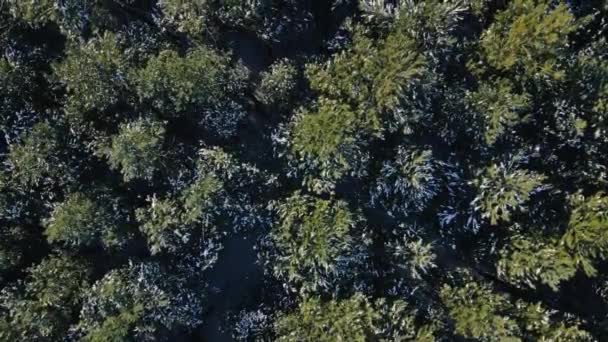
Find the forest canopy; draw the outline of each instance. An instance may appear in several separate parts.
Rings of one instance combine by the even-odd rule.
[[[607,341],[608,329],[608,0],[0,0],[0,341],[291,341],[295,342],[342,341]]]

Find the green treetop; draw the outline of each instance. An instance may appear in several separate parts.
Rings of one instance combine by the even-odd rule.
[[[479,113],[484,130],[483,135],[487,144],[492,145],[499,139],[504,136],[508,136],[517,125],[521,123],[524,119],[522,115],[529,108],[529,97],[525,94],[515,94],[509,81],[502,79],[488,84],[482,84],[477,91],[471,94],[469,100],[475,111]]]
[[[34,125],[31,130],[24,136],[19,144],[11,145],[8,158],[12,169],[12,175],[17,182],[25,186],[35,186],[41,184],[55,182],[70,176],[67,169],[67,165],[61,155],[62,147],[57,129],[47,122],[41,122]]]
[[[193,328],[200,324],[201,304],[201,296],[187,287],[182,278],[164,271],[157,263],[144,263],[142,264],[131,264],[123,268],[111,271],[93,285],[86,297],[80,315],[81,320],[77,328],[84,333],[84,341],[122,341],[131,339],[140,340],[156,340],[166,338],[166,334],[177,328]]]
[[[207,28],[208,12],[208,0],[161,0],[157,2],[163,13],[163,21],[165,24],[175,28],[179,32],[183,32],[188,34],[193,37],[198,37],[202,35],[208,27]]]
[[[373,302],[361,294],[356,294],[349,298],[324,302],[317,298],[307,298],[302,301],[297,309],[293,312],[281,315],[276,322],[277,341],[311,341],[381,341],[435,341],[432,334],[426,327],[419,328],[415,321],[415,315],[404,302],[398,301],[389,304],[384,299]]]
[[[512,170],[504,165],[499,165],[493,164],[485,169],[483,174],[474,181],[478,194],[474,201],[475,208],[480,211],[481,217],[488,220],[491,225],[496,225],[500,222],[506,223],[510,222],[512,213],[526,209],[524,204],[528,201],[533,192],[539,190],[545,178],[544,176],[524,170],[518,169]]]
[[[532,238],[517,236],[510,240],[508,245],[501,253],[501,258],[497,266],[499,275],[511,283],[518,285],[525,285],[534,288],[540,283],[544,284],[557,291],[560,283],[573,277],[577,271],[577,266],[575,261],[568,252],[554,241],[550,241],[546,242],[539,238]]]
[[[12,16],[20,20],[35,28],[40,28],[53,23],[58,25],[62,33],[74,38],[85,36],[108,29],[115,28],[118,21],[111,9],[117,10],[116,6],[125,7],[133,1],[115,1],[109,2],[101,0],[90,0],[85,2],[78,0],[35,0],[31,1],[7,0]]]
[[[165,130],[164,125],[160,122],[143,119],[139,119],[121,125],[119,133],[111,138],[110,146],[101,150],[107,157],[111,167],[121,172],[125,181],[136,179],[151,180],[162,162],[162,149],[164,141]]]
[[[606,234],[606,228],[608,225],[608,198],[602,193],[597,193],[592,196],[586,197],[581,194],[572,195],[570,199],[571,212],[566,231],[561,239],[561,243],[565,246],[566,250],[572,254],[577,264],[583,271],[589,275],[596,275],[597,271],[592,262],[595,260],[603,260],[607,257],[608,249],[608,234]]]
[[[294,97],[298,80],[298,72],[294,65],[285,59],[272,64],[269,70],[262,73],[260,82],[255,94],[257,99],[270,109],[278,109],[282,110],[289,108]]]
[[[185,57],[181,57],[176,51],[170,50],[161,51],[158,55],[151,58],[143,69],[139,70],[134,76],[137,91],[142,101],[150,101],[153,106],[166,116],[179,115],[184,111],[195,106],[201,106],[210,105],[221,98],[223,89],[222,84],[216,83],[224,80],[227,64],[226,57],[218,54],[207,48],[199,48],[188,53]]]
[[[111,121],[112,117],[106,118],[113,107],[125,100],[124,96],[127,91],[127,77],[128,66],[125,55],[120,47],[117,35],[109,33],[105,33],[90,40],[85,44],[73,44],[69,47],[65,60],[54,66],[55,74],[65,86],[68,94],[66,109],[71,116],[77,118],[91,118],[90,112],[94,113],[93,119],[100,115],[101,121]]]
[[[292,123],[290,149],[299,161],[298,166],[306,170],[312,169],[318,177],[331,183],[338,181],[344,176],[350,174],[357,175],[365,172],[366,152],[358,132],[362,129],[361,124],[356,114],[348,106],[332,100],[321,99],[316,110],[312,112],[301,112]]]
[[[150,58],[144,68],[135,71],[130,75],[141,103],[151,106],[162,117],[167,119],[184,117],[194,124],[199,124],[204,131],[213,136],[222,138],[234,135],[240,121],[245,115],[242,98],[244,89],[247,85],[248,73],[247,69],[239,63],[233,66],[228,56],[202,45],[187,52],[186,56],[181,56],[174,50],[163,50],[156,56]]]
[[[460,286],[443,285],[440,295],[453,321],[456,334],[470,339],[501,342],[508,341],[548,340],[557,341],[590,341],[590,335],[579,328],[577,321],[569,322],[556,317],[551,311],[538,304],[531,304],[520,301],[512,301],[508,296],[496,293],[488,285],[473,281],[469,281]]]
[[[598,260],[604,260],[607,252],[607,241],[605,233],[607,206],[606,198],[601,192],[587,198],[578,192],[570,197],[571,213],[563,235],[559,237],[552,237],[548,238],[517,236],[512,239],[502,252],[502,258],[498,264],[499,274],[503,275],[507,280],[516,284],[524,284],[534,288],[538,282],[547,285],[556,291],[561,283],[574,277],[577,271],[582,270],[587,276],[596,276],[598,272],[595,265]]]
[[[37,265],[29,269],[29,277],[24,289],[15,293],[8,288],[0,294],[0,328],[4,319],[8,324],[8,329],[0,329],[0,339],[9,341],[11,337],[35,341],[58,340],[65,336],[78,310],[84,293],[88,286],[88,279],[91,272],[83,261],[63,256],[50,256]]]
[[[118,220],[117,213],[113,213],[110,208],[110,203],[100,203],[81,193],[74,193],[67,196],[65,201],[57,205],[54,209],[50,217],[45,223],[45,234],[49,243],[59,243],[74,247],[90,247],[100,243],[107,248],[119,247],[125,244],[126,233],[120,231],[121,227]],[[98,198],[102,200],[109,200],[98,194]]]
[[[322,200],[296,193],[277,206],[279,220],[270,233],[273,242],[277,250],[277,258],[274,271],[278,277],[294,284],[301,284],[303,291],[316,290],[333,286],[332,282],[340,281],[342,277],[347,276],[349,266],[357,261],[357,250],[361,247],[353,236],[358,220],[357,215],[350,211],[345,202]]]
[[[35,26],[39,25],[43,25],[49,22],[57,20],[57,13],[55,7],[55,0],[24,1],[14,0],[9,0],[10,11],[13,16]]]
[[[364,36],[361,32],[356,32],[354,37],[352,47],[336,56],[329,62],[324,65],[309,65],[307,75],[312,89],[321,95],[334,100],[338,100],[351,105],[361,126],[361,130],[376,134],[383,130],[382,121],[383,115],[386,111],[397,110],[401,95],[405,92],[412,81],[420,77],[424,71],[425,59],[417,50],[415,42],[401,31],[397,31],[390,34],[385,40],[377,42]]]
[[[356,29],[354,35],[352,45],[344,51],[339,53],[325,64],[312,64],[307,67],[306,75],[313,91],[319,95],[318,102],[293,118],[290,128],[290,150],[297,158],[296,166],[316,175],[305,180],[309,187],[321,192],[331,188],[345,175],[361,176],[366,173],[366,162],[369,157],[365,148],[369,141],[383,136],[385,130],[395,130],[407,124],[408,120],[402,116],[413,116],[413,111],[403,109],[402,101],[409,93],[409,87],[424,75],[426,62],[424,56],[418,51],[415,41],[409,37],[405,31],[397,30],[390,32],[386,38],[375,40],[364,35],[363,31]]]
[[[136,216],[140,224],[140,229],[146,238],[152,254],[164,253],[176,256],[178,260],[196,251],[200,246],[222,245],[217,240],[223,236],[249,228],[258,228],[267,224],[267,219],[262,210],[256,206],[251,205],[253,196],[262,194],[264,190],[251,185],[260,185],[265,174],[248,164],[237,164],[233,156],[219,149],[201,149],[193,176],[178,192],[161,197],[154,195],[149,198],[149,205],[136,210]]]
[[[516,78],[532,78],[545,77],[558,80],[564,78],[564,58],[569,46],[569,35],[581,27],[582,21],[577,20],[566,4],[561,2],[554,6],[547,0],[540,1],[532,0],[517,0],[510,2],[507,9],[498,13],[493,23],[483,34],[481,38],[481,50],[484,58],[490,66],[499,70],[512,72]]]
[[[440,188],[440,181],[438,173],[438,163],[434,159],[430,150],[423,150],[411,149],[400,145],[397,149],[394,161],[385,161],[376,182],[378,182],[372,191],[371,196],[372,203],[378,203],[388,210],[391,215],[402,214],[406,214],[424,210],[429,203],[437,194]]]

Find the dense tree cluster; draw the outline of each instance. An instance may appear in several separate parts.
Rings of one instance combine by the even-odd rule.
[[[0,341],[602,341],[608,337],[608,1],[597,0],[0,0]]]

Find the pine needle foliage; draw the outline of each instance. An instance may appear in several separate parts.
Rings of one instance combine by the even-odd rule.
[[[527,0],[0,0],[0,341],[201,341],[607,341],[608,177],[608,8],[604,0]]]

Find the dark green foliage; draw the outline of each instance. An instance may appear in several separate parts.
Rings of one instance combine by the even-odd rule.
[[[279,221],[270,233],[271,238],[277,251],[274,269],[274,273],[280,278],[301,287],[304,292],[313,291],[323,288],[333,288],[335,282],[349,278],[349,274],[356,265],[364,258],[365,246],[360,244],[367,242],[358,239],[355,234],[359,219],[356,213],[351,213],[344,201],[335,202],[317,199],[296,193],[277,206]]]
[[[498,264],[498,271],[509,281],[516,284],[524,284],[531,287],[535,287],[539,283],[545,284],[555,290],[557,290],[560,283],[571,278],[576,274],[577,268],[575,260],[562,248],[553,241],[547,243],[539,239],[534,240],[518,237],[509,242],[509,251],[503,251],[504,256]]]
[[[309,299],[303,302],[296,313],[283,317],[278,320],[276,329],[279,341],[332,341],[336,340],[365,341],[373,335],[374,325],[374,320],[377,314],[364,297],[357,296],[352,298],[338,302],[321,303],[318,299]]]
[[[415,150],[411,151],[400,145],[397,151],[394,162],[386,162],[383,166],[375,188],[372,194],[372,202],[379,202],[382,206],[386,208],[391,215],[400,213],[407,214],[416,211],[422,211],[439,191],[440,183],[437,170],[439,166],[432,158],[432,152],[428,150],[418,151]]]
[[[316,112],[303,112],[296,116],[289,133],[290,139],[290,150],[295,156],[297,168],[303,169],[307,174],[305,180],[306,185],[310,188],[319,191],[333,188],[335,183],[346,175],[358,175],[363,173],[365,169],[365,163],[368,158],[362,144],[363,140],[357,137],[358,131],[362,126],[360,119],[348,106],[332,100],[321,99]]]
[[[481,39],[481,51],[490,66],[499,70],[524,74],[518,77],[545,77],[558,80],[564,77],[563,65],[566,51],[568,47],[568,35],[576,30],[582,22],[576,19],[565,4],[560,4],[554,7],[547,1],[516,0],[512,2],[507,9],[496,16],[495,21],[484,33]]]
[[[597,276],[597,270],[593,263],[599,259],[603,259],[606,252],[606,241],[603,233],[601,233],[606,226],[606,198],[601,192],[589,198],[579,194],[572,195],[570,199],[571,211],[564,233],[560,238],[547,239],[516,237],[509,245],[509,250],[498,264],[499,272],[503,273],[508,280],[517,283],[524,283],[533,288],[537,282],[549,285],[553,290],[557,290],[560,283],[573,277],[579,269],[589,276]]]
[[[148,61],[146,67],[138,72],[134,77],[138,94],[143,101],[151,101],[153,106],[167,116],[185,111],[191,106],[202,106],[209,105],[221,95],[223,84],[215,83],[223,81],[225,76],[223,72],[227,62],[225,58],[207,49],[198,49],[190,52],[186,57],[180,57],[178,53],[172,50],[160,52],[158,56],[154,57]]]
[[[608,198],[602,193],[598,193],[587,198],[580,194],[572,195],[570,203],[572,208],[566,231],[561,240],[567,251],[572,254],[577,264],[582,268],[584,272],[590,275],[595,275],[598,271],[592,266],[592,261],[598,259],[603,260],[608,250],[608,241],[604,233],[608,217]]]
[[[47,185],[66,181],[70,176],[69,166],[66,162],[62,155],[63,150],[58,131],[47,122],[41,122],[34,125],[28,133],[24,133],[20,143],[11,145],[9,149],[8,161],[11,168],[11,174],[15,181],[21,185],[27,187],[36,186],[45,184]]]
[[[88,278],[90,272],[82,261],[64,256],[50,256],[39,264],[29,269],[27,282],[24,286],[12,287],[6,287],[0,294],[0,322],[4,321],[7,325],[0,331],[0,339],[9,341],[11,337],[28,340],[58,340],[67,333],[68,328],[73,322],[74,315],[79,309],[84,291],[88,285]]]
[[[204,34],[207,24],[208,7],[207,6],[208,1],[204,0],[196,0],[192,1],[184,0],[160,0],[158,4],[163,14],[163,20],[166,25],[172,26],[179,32],[187,33],[193,36],[197,36]]]
[[[510,170],[509,166],[495,164],[486,168],[483,174],[474,183],[477,189],[478,194],[473,203],[480,212],[481,217],[489,221],[491,225],[496,225],[501,221],[507,223],[511,220],[512,213],[522,209],[525,202],[529,200],[531,194],[540,189],[544,177],[524,170]]]
[[[79,44],[69,47],[65,60],[55,66],[55,73],[66,87],[68,95],[67,99],[66,110],[70,115],[78,118],[85,117],[91,111],[100,116],[109,116],[109,110],[120,102],[127,90],[126,78],[127,64],[125,57],[118,44],[117,36],[106,32],[104,35],[90,40],[84,45]]]
[[[13,17],[36,29],[43,29],[57,25],[63,34],[75,39],[84,38],[106,30],[115,30],[122,22],[124,11],[137,9],[133,5],[137,3],[148,9],[150,3],[145,1],[129,0],[116,1],[94,0],[87,1],[73,0],[36,0],[30,1],[8,0],[2,4],[8,7]]]
[[[317,298],[308,298],[303,301],[295,312],[280,316],[276,324],[277,341],[367,341],[371,340],[388,341],[434,341],[433,334],[425,327],[417,327],[414,314],[403,302],[397,301],[389,304],[383,298],[373,303],[360,293],[349,298],[338,301],[323,302]]]
[[[262,175],[260,171],[246,164],[236,166],[231,156],[220,150],[208,150],[204,149],[199,152],[199,158],[194,178],[176,195],[161,199],[154,196],[148,198],[149,206],[136,210],[136,217],[140,224],[140,229],[146,238],[152,255],[163,252],[178,255],[180,260],[190,254],[203,263],[197,265],[203,268],[210,267],[214,261],[214,254],[221,245],[218,241],[222,236],[234,231],[244,230],[256,225],[261,225],[259,209],[250,205],[251,200],[247,195],[245,187]],[[205,255],[198,255],[201,251]]]
[[[608,171],[608,8],[604,0],[87,0],[0,0],[0,341],[440,341],[606,341],[608,334]]]
[[[163,14],[163,23],[180,32],[186,33],[192,38],[196,40],[203,38],[212,38],[221,33],[215,24],[219,22],[221,26],[233,30],[243,30],[251,32],[261,39],[273,42],[288,41],[292,40],[312,25],[311,3],[307,1],[278,0],[245,1],[225,0],[160,0],[159,5]],[[327,5],[331,5],[331,0]]]
[[[307,73],[313,89],[324,96],[353,106],[353,110],[357,115],[358,121],[362,126],[359,130],[373,134],[379,134],[383,128],[381,121],[385,113],[398,112],[399,104],[401,97],[410,83],[424,73],[425,60],[423,55],[418,52],[414,41],[404,32],[398,30],[391,34],[383,41],[375,42],[356,30],[352,47],[336,56],[331,62],[324,65],[312,65],[308,67]]]
[[[6,58],[0,58],[0,129],[3,133],[8,141],[15,139],[26,129],[28,124],[31,124],[34,115],[31,103],[32,92],[31,83],[34,76],[31,69],[25,65],[12,65]]]
[[[146,237],[147,237],[151,252],[154,254],[163,249],[167,248],[171,249],[173,244],[179,243],[180,235],[185,234],[179,231],[181,223],[178,210],[175,203],[169,200],[161,201],[152,198],[149,209],[137,211],[138,220],[145,223],[140,227]]]
[[[257,99],[271,109],[285,110],[290,108],[291,103],[295,97],[297,89],[298,73],[294,65],[288,60],[280,60],[272,65],[269,71],[262,73],[260,83],[255,93]]]
[[[553,313],[539,304],[530,304],[519,301],[511,301],[508,296],[495,294],[490,287],[474,282],[468,282],[460,287],[444,286],[441,291],[441,296],[447,308],[454,323],[456,333],[464,337],[485,341],[512,341],[535,340],[574,341],[587,341],[591,338],[589,334],[579,328],[577,322],[553,321]]]
[[[112,137],[110,146],[101,152],[106,155],[112,168],[120,171],[125,181],[136,179],[151,180],[158,169],[163,159],[162,150],[165,131],[163,123],[144,119],[140,119],[120,126],[120,130],[116,136]]]
[[[509,134],[514,128],[514,126],[523,122],[523,118],[522,114],[528,107],[528,96],[525,94],[513,94],[513,90],[508,81],[501,80],[491,84],[482,84],[476,92],[471,94],[470,99],[471,104],[476,111],[480,113],[485,141],[489,145],[494,144],[498,139]]]
[[[227,56],[218,53],[209,48],[200,47],[189,51],[183,58],[174,50],[165,50],[149,60],[144,68],[135,72],[132,76],[138,96],[142,102],[150,104],[162,117],[169,118],[180,116],[185,116],[198,123],[209,132],[221,137],[227,137],[234,134],[238,124],[245,114],[243,107],[238,96],[242,96],[248,71],[242,66],[230,67],[230,60]]]
[[[404,270],[411,278],[420,279],[425,274],[429,273],[436,266],[435,262],[436,256],[433,251],[433,247],[431,244],[425,243],[421,239],[412,241],[406,237],[399,241],[397,241],[389,246],[389,251],[392,252],[392,262],[396,268]]]
[[[501,295],[492,293],[491,289],[474,283],[466,283],[464,287],[454,288],[446,285],[442,290],[441,294],[452,319],[454,320],[455,330],[456,334],[469,338],[491,341],[517,341],[518,328],[517,323],[510,319],[506,311],[510,304],[507,298]]]
[[[22,249],[23,244],[27,242],[28,238],[31,238],[23,228],[19,226],[12,226],[8,225],[0,228],[0,280],[2,274],[8,271],[14,270],[22,264],[24,253]]]
[[[115,212],[111,205],[112,199],[103,194],[95,194],[98,199],[94,200],[81,193],[69,194],[64,202],[57,205],[52,212],[50,217],[45,223],[45,233],[47,240],[51,243],[63,244],[70,247],[90,247],[100,243],[106,248],[118,248],[125,245],[129,234],[121,224],[120,212]]]
[[[84,341],[97,342],[116,342],[123,341],[127,338],[132,327],[140,317],[142,309],[141,306],[135,306],[119,313],[118,315],[107,318],[100,327],[95,328],[83,338]]]
[[[84,332],[84,339],[88,341],[107,341],[122,340],[134,338],[138,340],[154,340],[162,337],[164,332],[179,327],[193,327],[200,323],[198,318],[201,313],[201,299],[193,290],[187,289],[182,279],[166,274],[157,264],[132,264],[124,268],[112,271],[92,286],[91,290],[87,295],[80,314],[81,320],[78,328]]]

